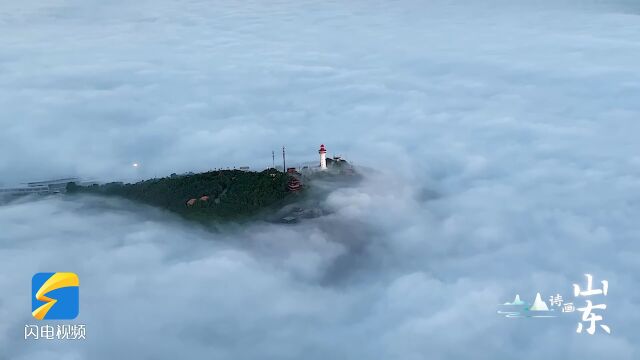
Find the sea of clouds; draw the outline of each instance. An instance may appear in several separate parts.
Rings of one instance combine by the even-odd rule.
[[[101,180],[140,179],[183,172],[248,165],[257,170],[271,164],[271,151],[286,145],[290,164],[316,159],[319,144],[359,165],[375,168],[358,187],[331,190],[323,203],[333,214],[291,226],[262,223],[234,225],[212,232],[157,209],[99,197],[59,197],[24,199],[0,207],[0,360],[9,359],[489,359],[638,359],[640,355],[640,141],[640,4],[634,1],[378,1],[221,1],[26,0],[0,3],[0,183],[9,184],[72,175]],[[86,342],[24,341],[23,326],[31,323],[30,277],[38,271],[74,271],[81,277],[81,308],[77,323],[87,324]],[[613,334],[575,334],[579,315],[553,319],[507,319],[496,314],[497,306],[519,293],[524,300],[560,293],[572,299],[571,283],[584,283],[585,272],[610,282],[605,319]]]

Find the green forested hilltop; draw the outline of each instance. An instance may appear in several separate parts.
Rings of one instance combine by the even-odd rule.
[[[147,180],[132,184],[112,183],[102,185],[80,186],[70,182],[67,186],[67,193],[88,193],[118,196],[146,204],[167,209],[190,218],[201,220],[236,219],[253,215],[268,207],[284,201],[290,194],[287,190],[287,175],[272,168],[261,172],[252,172],[236,170],[227,170],[213,171],[190,175],[183,175]],[[209,198],[205,200],[199,200],[204,196]],[[189,204],[190,199],[198,200]]]

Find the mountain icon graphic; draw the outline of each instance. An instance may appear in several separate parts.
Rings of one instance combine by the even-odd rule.
[[[542,301],[540,293],[537,293],[535,300],[533,304],[529,309],[531,311],[549,311],[549,309],[547,305],[544,301]]]
[[[516,294],[515,298],[512,303],[508,302],[507,302],[502,305],[525,305],[525,301],[524,303],[520,298],[519,294]]]

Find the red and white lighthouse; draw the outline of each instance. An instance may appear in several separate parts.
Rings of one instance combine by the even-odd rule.
[[[320,169],[323,170],[327,169],[326,160],[326,150],[324,144],[321,144],[319,151],[318,151],[320,155]]]

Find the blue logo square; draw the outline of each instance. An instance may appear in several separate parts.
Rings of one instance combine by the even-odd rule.
[[[33,276],[32,281],[32,313],[33,317],[39,320],[71,320],[76,318],[79,313],[79,277],[74,273],[69,273],[57,272],[55,273],[38,273]]]

